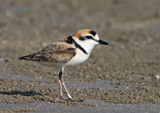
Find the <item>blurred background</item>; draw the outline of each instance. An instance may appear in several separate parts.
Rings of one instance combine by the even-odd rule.
[[[157,42],[160,28],[159,23],[160,25],[160,2],[157,0],[143,0],[139,1],[125,0],[127,1],[119,0],[102,0],[98,1],[94,0],[89,0],[85,2],[77,0],[72,1],[66,0],[53,0],[55,1],[47,0],[43,1],[39,0],[33,0],[35,1],[27,0],[6,0],[4,1],[2,0],[0,6],[1,17],[0,18],[0,28],[1,50],[7,49],[8,45],[12,46],[16,49],[21,43],[26,49],[29,43],[31,47],[39,48],[40,43],[42,43],[42,46],[45,46],[45,42],[48,43],[58,40],[62,39],[67,36],[72,34],[81,29],[88,28],[94,29],[101,37],[107,40],[112,43],[116,42],[116,41],[120,42],[133,43],[137,43],[137,45],[141,45],[147,41],[151,42],[153,41]],[[9,42],[13,42],[9,44]]]
[[[76,83],[81,81],[94,82],[94,81],[109,80],[115,89],[112,91],[103,89],[102,93],[96,94],[91,89],[89,94],[84,95],[83,89],[79,91],[71,89],[70,90],[78,95],[77,97],[82,98],[101,99],[107,102],[116,103],[147,103],[145,102],[154,103],[160,103],[160,93],[158,89],[160,86],[160,40],[160,0],[89,0],[85,1],[79,0],[0,0],[0,66],[1,84],[0,89],[9,91],[18,88],[20,90],[29,90],[34,89],[42,94],[47,90],[44,88],[36,89],[34,84],[30,87],[25,84],[32,82],[29,80],[24,81],[9,79],[12,75],[35,77],[43,78],[38,82],[58,83],[58,79],[57,75],[59,70],[42,66],[36,63],[30,62],[20,61],[16,58],[20,56],[26,55],[37,51],[51,43],[62,39],[77,32],[78,30],[88,28],[95,30],[101,39],[105,40],[114,45],[113,47],[103,46],[97,46],[94,50],[89,60],[81,65],[75,67],[75,69],[70,68],[66,69],[64,78],[67,83]],[[131,89],[126,91],[122,90],[123,94],[118,92],[125,87]],[[31,96],[32,101],[40,101],[40,99],[34,99]],[[10,100],[4,100],[1,98],[1,102],[9,102]],[[1,94],[6,99],[8,96]],[[11,84],[7,87],[3,87],[7,84]],[[4,76],[9,73],[8,78]],[[21,95],[22,100],[25,96]],[[82,92],[82,94],[77,94],[78,92]],[[49,94],[54,91],[50,90]],[[16,85],[13,81],[17,81]],[[46,101],[46,97],[42,97]],[[93,89],[95,90],[99,91],[99,89]]]

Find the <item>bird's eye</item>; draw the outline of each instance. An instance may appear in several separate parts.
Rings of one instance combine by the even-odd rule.
[[[92,39],[92,36],[86,36],[87,39]]]

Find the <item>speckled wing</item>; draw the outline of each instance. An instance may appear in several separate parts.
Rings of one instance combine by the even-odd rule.
[[[28,60],[35,61],[50,62],[59,62],[63,63],[67,62],[74,56],[75,56],[76,53],[75,48],[72,47],[72,44],[68,44],[64,42],[57,42],[59,43],[51,44],[48,46],[44,48],[40,51],[36,53],[34,53],[30,55],[25,56],[18,58],[21,60]]]

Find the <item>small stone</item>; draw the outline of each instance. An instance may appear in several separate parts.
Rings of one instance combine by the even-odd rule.
[[[2,62],[6,60],[4,58],[0,58],[0,62]]]
[[[156,75],[155,77],[158,81],[160,79],[160,75]]]
[[[42,46],[44,47],[48,45],[47,44],[46,42],[42,42]]]

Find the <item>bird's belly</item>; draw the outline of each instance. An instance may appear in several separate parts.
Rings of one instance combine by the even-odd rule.
[[[70,61],[69,61],[64,65],[66,66],[70,66],[79,64],[87,60],[90,55],[91,54],[84,54],[81,50],[77,50],[76,54],[77,53]]]
[[[90,55],[91,54],[86,54],[81,51],[82,50],[77,49],[76,51],[76,55],[70,60],[67,62],[38,62],[41,64],[47,66],[56,67],[60,67],[73,66],[81,63],[87,60]]]

